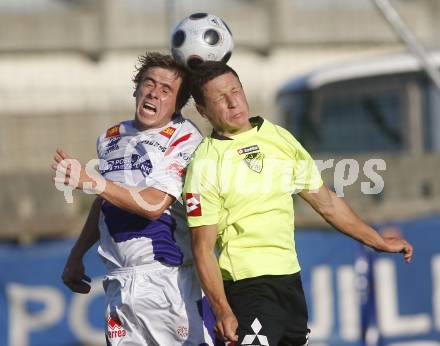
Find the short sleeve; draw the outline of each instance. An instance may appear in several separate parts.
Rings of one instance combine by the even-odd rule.
[[[219,194],[217,160],[213,158],[199,157],[196,155],[188,167],[185,181],[183,198],[186,208],[188,223],[190,227],[218,224],[220,219],[221,199]]]
[[[315,190],[320,188],[323,184],[322,178],[316,164],[309,153],[307,151],[296,139],[292,134],[285,129],[277,126],[277,129],[282,138],[286,141],[293,160],[292,185],[293,191],[304,190]]]
[[[298,143],[297,143],[293,176],[293,185],[295,190],[315,190],[320,188],[323,184],[321,176],[316,164],[308,152]]]

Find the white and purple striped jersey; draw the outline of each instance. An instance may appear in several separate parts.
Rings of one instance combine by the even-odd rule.
[[[102,176],[107,179],[121,184],[143,188],[152,187],[167,193],[179,200],[181,196],[184,172],[192,154],[202,140],[201,132],[188,120],[177,114],[165,127],[140,131],[134,125],[134,120],[122,122],[110,128],[97,139],[97,152],[100,160],[99,169]],[[109,270],[159,262],[166,265],[177,266],[191,260],[190,255],[189,233],[184,220],[179,220],[183,214],[179,201],[163,213],[158,220],[150,220],[117,207],[104,200],[99,220],[100,244],[98,251]],[[138,194],[139,203],[146,207],[145,203]]]

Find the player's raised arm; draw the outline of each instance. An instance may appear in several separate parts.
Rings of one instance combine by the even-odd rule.
[[[310,191],[304,190],[298,194],[315,209],[327,222],[338,230],[349,236],[378,251],[394,253],[402,252],[406,262],[410,262],[413,254],[413,247],[404,239],[383,237],[376,231],[359,218],[359,217],[349,206],[344,199],[337,196],[334,192],[330,190],[324,185],[316,191]]]
[[[77,160],[72,158],[62,150],[58,149],[55,154],[52,167],[54,171],[62,172],[62,174],[53,178],[54,182],[65,184],[77,189],[83,190],[87,187],[101,197],[116,206],[130,212],[147,218],[151,220],[158,219],[167,208],[175,201],[174,197],[160,190],[153,188],[144,188],[132,187],[121,184],[117,184],[107,179],[105,179],[96,172],[93,175],[88,173],[84,167]],[[70,161],[77,161],[78,165],[72,165]],[[74,169],[79,170],[74,173]]]

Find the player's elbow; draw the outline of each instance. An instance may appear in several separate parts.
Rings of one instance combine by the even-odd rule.
[[[144,217],[152,221],[158,220],[160,218],[164,211],[161,207],[160,209],[153,210],[149,210],[144,212]]]
[[[154,214],[148,213],[150,214],[146,215],[146,219],[147,218],[152,221],[155,221],[159,219],[160,217],[161,216],[155,213]]]
[[[338,216],[338,198],[333,192],[328,190],[328,194],[324,195],[325,197],[326,198],[321,198],[316,201],[315,206],[316,211],[327,221],[330,222],[334,221]]]

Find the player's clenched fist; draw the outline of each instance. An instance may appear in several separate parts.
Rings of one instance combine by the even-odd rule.
[[[62,275],[62,279],[65,285],[70,288],[73,292],[85,294],[89,292],[91,288],[90,283],[91,279],[84,273],[84,267],[81,259],[77,259],[69,258],[64,268]]]
[[[235,334],[238,326],[238,322],[235,316],[231,310],[227,311],[229,312],[222,313],[218,315],[216,323],[215,330],[217,334],[222,341],[237,341],[239,337]]]

